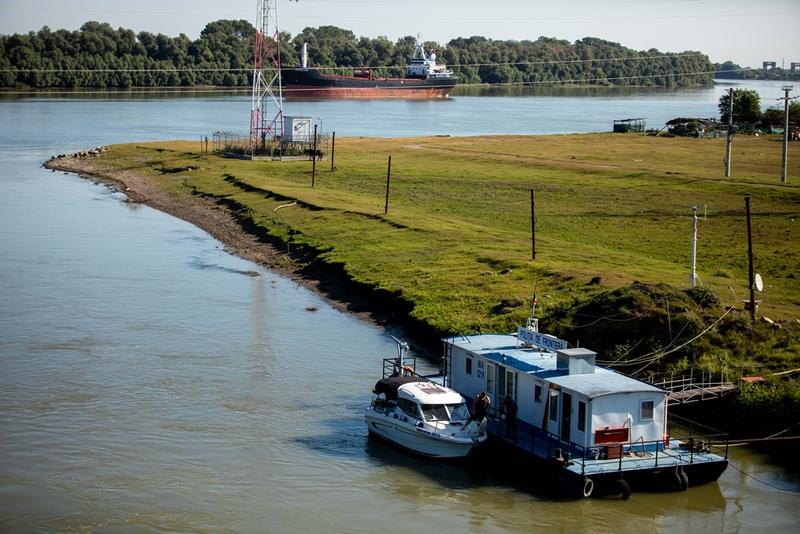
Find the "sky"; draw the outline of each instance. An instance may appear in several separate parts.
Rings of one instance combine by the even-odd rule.
[[[279,29],[294,35],[306,27],[332,25],[351,30],[358,36],[376,37],[382,35],[394,40],[402,36],[420,34],[423,40],[444,43],[453,38],[479,35],[495,39],[533,40],[545,36],[573,41],[586,37],[599,37],[638,50],[657,49],[662,52],[703,51],[715,62],[730,60],[743,66],[760,67],[763,61],[784,62],[788,69],[790,62],[800,62],[800,0],[402,0],[271,0],[277,8]],[[25,33],[43,28],[76,30],[89,19],[108,23],[112,26],[173,36],[183,33],[195,40],[207,22],[220,19],[246,19],[255,25],[258,0],[139,0],[132,2],[108,0],[0,0],[0,34]]]

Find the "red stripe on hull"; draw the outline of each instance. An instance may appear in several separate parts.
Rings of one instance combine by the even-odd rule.
[[[314,98],[337,99],[436,99],[447,98],[452,90],[453,86],[425,87],[387,87],[383,88],[369,87],[325,87],[299,86],[282,87],[282,95],[287,98]]]

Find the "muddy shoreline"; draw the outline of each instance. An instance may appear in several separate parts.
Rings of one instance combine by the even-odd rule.
[[[395,334],[407,338],[415,345],[415,349],[434,357],[439,355],[441,338],[447,335],[409,316],[414,304],[395,294],[354,282],[348,277],[344,268],[317,261],[318,252],[307,247],[301,248],[276,239],[259,229],[235,205],[225,200],[196,195],[176,197],[149,183],[145,177],[130,171],[108,171],[93,164],[94,157],[100,150],[94,155],[93,151],[55,156],[42,165],[50,170],[76,174],[99,184],[104,184],[126,195],[128,202],[143,204],[186,221],[202,229],[221,242],[229,253],[263,266],[318,294],[336,309],[354,315],[375,325],[386,328]]]

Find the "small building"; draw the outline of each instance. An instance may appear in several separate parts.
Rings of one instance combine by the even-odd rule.
[[[302,143],[309,143],[313,142],[313,122],[312,118],[308,117],[284,116],[283,136],[285,142]]]
[[[791,62],[790,65],[790,71],[792,72],[796,72],[800,71],[800,62]]]
[[[645,131],[646,123],[646,118],[630,118],[626,119],[614,120],[613,127],[613,132],[618,133],[626,133],[633,132],[642,133]]]
[[[764,70],[768,70],[775,69],[776,67],[776,62],[772,61],[765,61],[763,62],[762,63],[762,67]]]

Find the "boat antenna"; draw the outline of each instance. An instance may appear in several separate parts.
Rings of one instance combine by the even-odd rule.
[[[402,368],[404,356],[409,350],[409,346],[407,342],[399,340],[399,339],[392,335],[391,338],[396,342],[398,355],[397,362],[398,360],[398,369]]]
[[[538,320],[536,317],[536,307],[538,303],[537,294],[538,280],[535,282],[533,295],[531,301],[531,315],[527,321],[527,328],[538,332]]]

